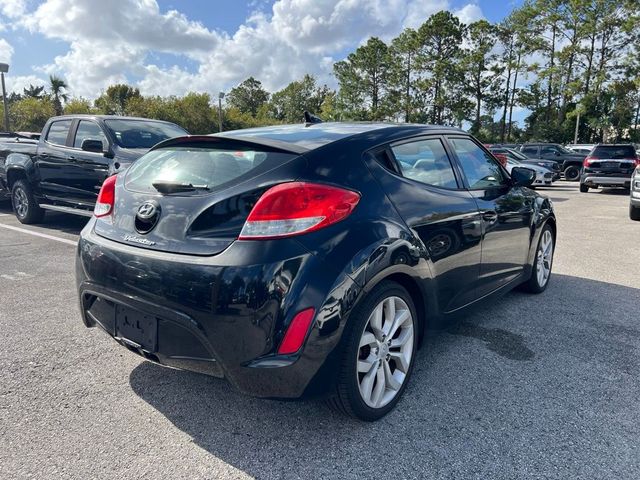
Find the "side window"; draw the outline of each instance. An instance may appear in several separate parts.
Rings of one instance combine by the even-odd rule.
[[[489,154],[484,152],[478,145],[468,138],[450,137],[449,140],[458,158],[471,189],[487,188],[501,186],[506,184],[507,180],[496,160]]]
[[[543,155],[554,155],[560,151],[554,146],[544,146],[546,147],[541,147],[540,154]]]
[[[53,144],[58,145],[64,146],[73,120],[60,120],[52,123],[50,128],[47,134],[46,141]]]
[[[74,148],[81,148],[83,141],[87,139],[96,140],[102,141],[104,147],[107,145],[107,140],[101,128],[95,123],[90,121],[83,120],[79,122],[79,124],[76,133],[74,143]]]
[[[426,184],[438,187],[453,189],[459,188],[448,156],[440,139],[434,138],[397,145],[390,147],[398,163],[402,175],[413,180]]]
[[[536,155],[538,150],[537,147],[531,146],[527,147],[523,147],[520,152],[526,155]]]

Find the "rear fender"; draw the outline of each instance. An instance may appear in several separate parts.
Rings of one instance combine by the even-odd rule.
[[[37,180],[37,173],[34,162],[30,155],[22,153],[12,153],[7,156],[5,164],[6,180],[9,191],[17,179],[23,178],[33,185]]]

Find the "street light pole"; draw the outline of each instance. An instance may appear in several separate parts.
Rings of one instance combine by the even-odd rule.
[[[580,117],[580,113],[579,109],[577,113],[576,122],[574,136],[574,145],[576,145],[578,140],[579,128]]]
[[[219,132],[223,132],[223,125],[222,106],[222,99],[224,98],[225,94],[224,92],[220,91],[218,96],[219,104]]]
[[[9,132],[9,118],[8,111],[7,96],[6,92],[5,83],[4,73],[7,73],[9,69],[9,65],[4,63],[0,63],[0,73],[2,90],[3,100],[4,122],[5,131]]]

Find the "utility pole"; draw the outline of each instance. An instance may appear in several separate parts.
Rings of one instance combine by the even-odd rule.
[[[3,99],[4,125],[5,131],[9,132],[9,117],[8,110],[7,97],[5,85],[5,79],[4,74],[9,72],[9,65],[4,63],[0,63],[0,72],[2,91]]]
[[[223,125],[222,106],[222,100],[226,94],[220,90],[218,98],[219,104],[219,132],[223,132]]]
[[[574,138],[574,145],[576,145],[578,140],[579,127],[580,117],[580,111],[577,112],[575,129]]]

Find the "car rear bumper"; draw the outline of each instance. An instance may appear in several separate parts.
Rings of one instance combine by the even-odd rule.
[[[606,175],[587,173],[583,173],[581,176],[581,183],[590,187],[605,186],[630,188],[631,177],[622,175]]]
[[[322,393],[331,385],[335,370],[333,352],[342,334],[343,298],[336,309],[336,290],[355,298],[358,291],[350,276],[331,277],[330,269],[317,266],[318,259],[294,240],[279,241],[278,249],[266,242],[236,242],[224,252],[211,258],[153,252],[104,239],[92,231],[92,220],[81,234],[76,258],[76,276],[83,321],[87,327],[99,326],[122,345],[149,360],[165,365],[226,378],[242,392],[254,396],[274,398],[294,398]],[[277,347],[290,321],[297,312],[310,307],[316,308],[316,319],[300,352],[292,355],[277,355]],[[132,339],[122,334],[122,311],[135,316],[143,316],[154,325],[153,340]],[[263,263],[251,263],[258,250]]]

